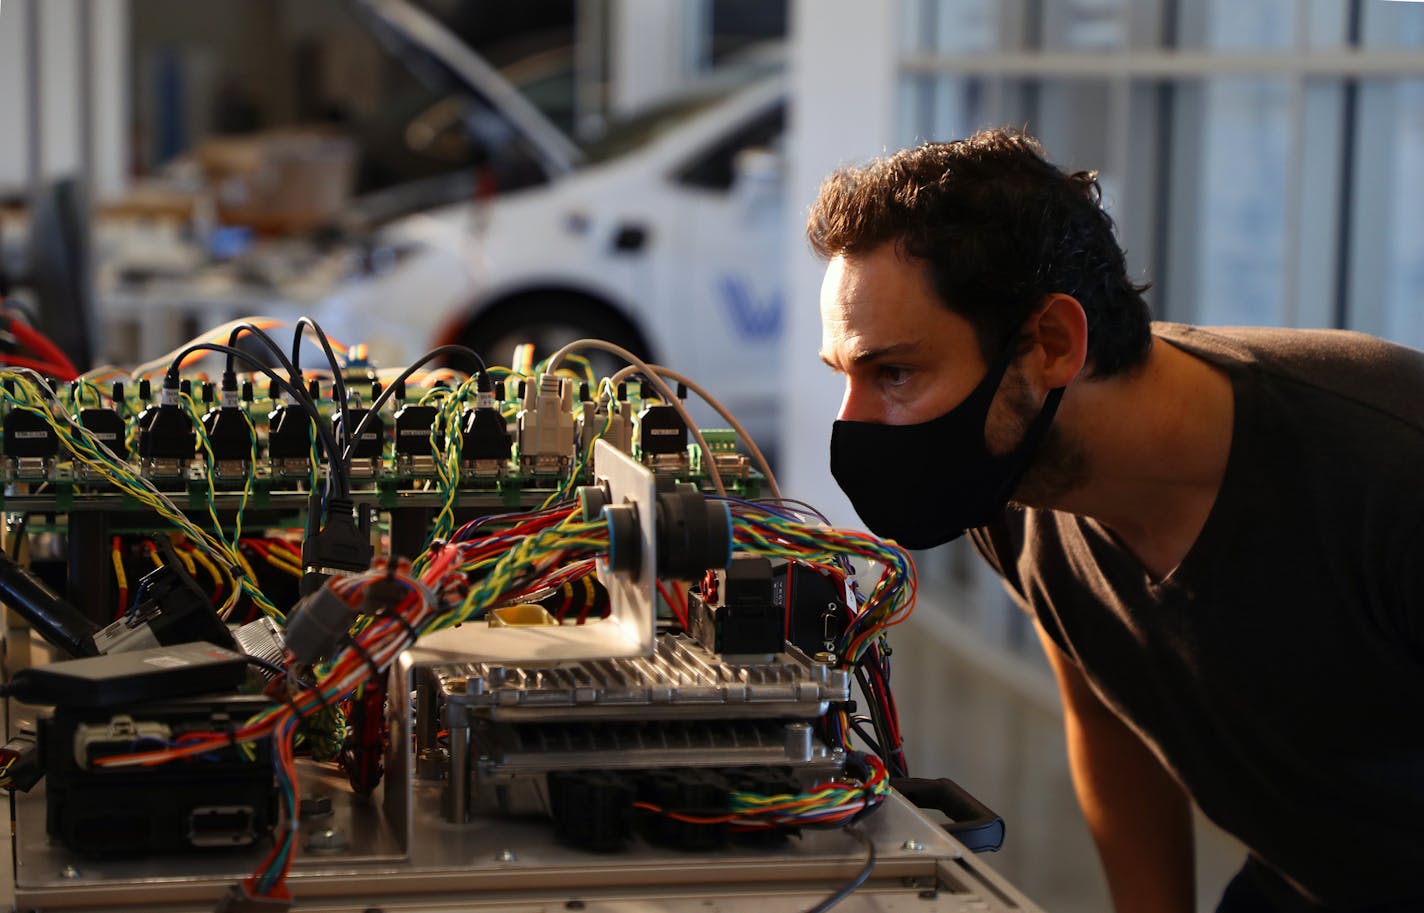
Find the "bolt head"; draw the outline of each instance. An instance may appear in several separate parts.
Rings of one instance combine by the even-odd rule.
[[[915,839],[908,839],[902,844],[901,849],[912,852],[921,852],[925,849],[923,843]]]
[[[80,870],[72,864],[63,866],[60,873],[62,878],[69,879],[77,879],[82,876]]]
[[[517,855],[514,850],[506,848],[498,851],[495,855],[496,862],[509,863],[517,862]]]

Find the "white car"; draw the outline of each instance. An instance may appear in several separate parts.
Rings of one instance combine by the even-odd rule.
[[[318,310],[323,324],[334,336],[368,343],[373,361],[401,365],[436,342],[461,342],[493,362],[507,363],[514,343],[533,341],[541,357],[568,340],[587,335],[608,339],[697,379],[744,421],[762,444],[774,433],[784,301],[783,239],[785,214],[779,149],[786,118],[786,86],[780,72],[761,66],[720,78],[718,84],[614,128],[594,144],[579,150],[499,81],[495,73],[432,19],[400,0],[369,0],[368,4],[406,56],[428,54],[446,80],[462,80],[482,102],[476,113],[426,130],[466,129],[485,141],[505,129],[518,134],[519,152],[537,161],[546,174],[533,186],[407,215],[381,225],[373,249],[387,252],[383,266],[341,284]],[[513,111],[507,123],[490,118],[490,108]]]

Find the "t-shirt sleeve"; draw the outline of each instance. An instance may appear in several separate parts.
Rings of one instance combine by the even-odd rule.
[[[1023,554],[1027,535],[1026,523],[1023,514],[1006,514],[1003,518],[983,527],[970,530],[968,536],[975,549],[1003,581],[1006,590],[1017,605],[1031,617],[1036,619],[1063,653],[1071,659],[1073,654],[1056,619],[1046,612],[1037,610],[1030,599],[1020,569],[1020,559]]]
[[[969,530],[968,536],[975,549],[986,562],[1003,580],[1006,589],[1018,604],[1028,612],[1029,608],[1017,572],[1017,558],[1021,548],[1022,536],[1017,543],[1012,542],[1012,535],[1006,524],[997,522],[991,525]]]

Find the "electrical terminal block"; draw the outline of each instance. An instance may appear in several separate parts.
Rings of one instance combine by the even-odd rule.
[[[568,472],[574,449],[574,421],[572,403],[572,381],[547,373],[539,375],[533,383],[526,386],[517,422],[520,465],[524,471],[539,476],[562,476]]]

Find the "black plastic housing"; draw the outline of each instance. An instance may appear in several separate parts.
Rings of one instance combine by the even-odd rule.
[[[123,419],[116,410],[108,408],[88,408],[82,410],[79,416],[80,424],[121,459],[126,460],[129,456],[126,438],[126,427]]]
[[[462,417],[462,441],[461,456],[464,461],[508,460],[512,452],[513,442],[504,418],[496,408],[477,408],[472,410],[466,410]]]
[[[425,405],[404,405],[395,415],[395,453],[399,456],[431,456],[435,421],[438,413],[437,407]]]
[[[311,417],[303,408],[283,403],[268,413],[268,432],[267,453],[271,460],[306,460],[310,458],[311,440]]]
[[[3,444],[5,456],[12,458],[54,458],[58,453],[59,441],[54,429],[39,415],[20,409],[11,409],[3,419]]]
[[[784,648],[784,618],[781,606],[773,598],[771,565],[768,558],[748,557],[732,561],[727,569],[718,604],[711,605],[696,592],[691,592],[688,599],[690,634],[709,650],[720,655],[766,655],[780,653]]]
[[[640,438],[641,452],[646,455],[680,455],[686,452],[688,441],[688,429],[682,418],[672,406],[664,404],[653,404],[643,409],[639,416]]]
[[[256,757],[250,759],[235,745],[227,745],[198,757],[151,767],[84,767],[76,757],[76,735],[81,725],[102,726],[111,722],[118,711],[57,709],[53,718],[41,722],[42,760],[46,770],[47,829],[51,839],[78,853],[93,856],[131,856],[154,853],[220,850],[252,845],[268,836],[277,821],[277,791],[272,773],[271,740],[262,739],[252,745]],[[272,703],[262,696],[206,695],[199,697],[124,706],[121,712],[137,723],[161,723],[171,728],[175,739],[185,732],[231,731]],[[100,741],[90,754],[123,753],[132,749],[117,740],[110,746]]]

